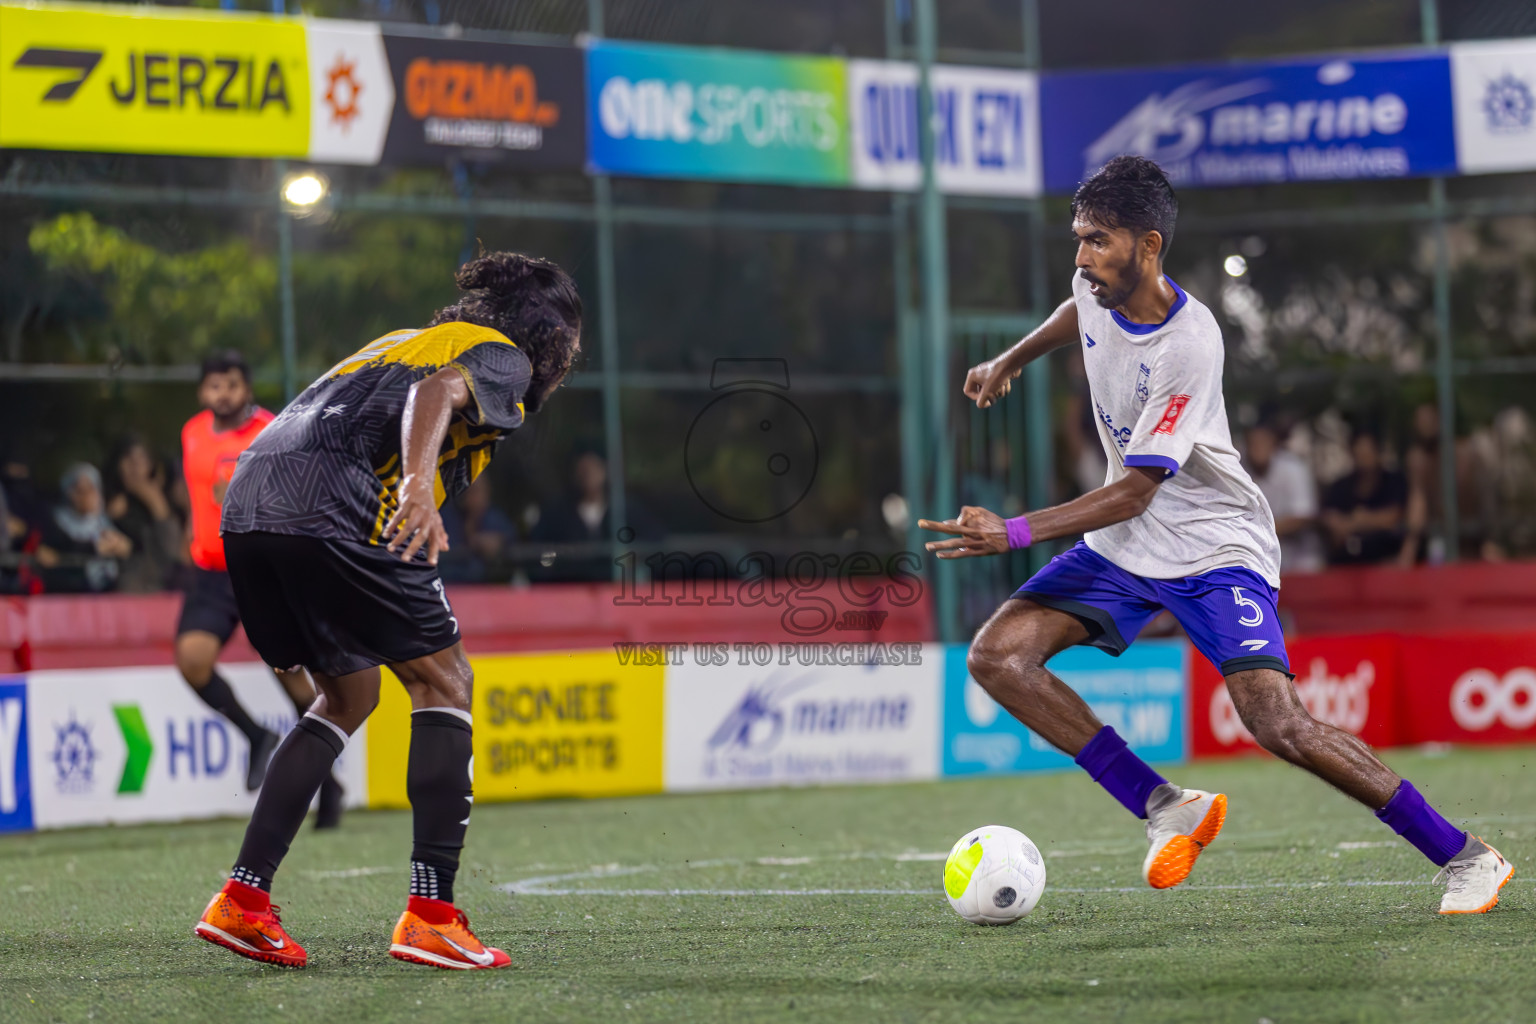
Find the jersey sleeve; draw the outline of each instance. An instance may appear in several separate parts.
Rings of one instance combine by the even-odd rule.
[[[526,355],[514,345],[502,342],[483,342],[469,348],[449,363],[463,375],[471,393],[471,404],[464,411],[464,416],[474,425],[509,430],[521,425],[524,417],[523,400],[531,379],[531,366]]]
[[[1171,475],[1176,474],[1187,460],[1195,444],[1202,425],[1221,412],[1221,353],[1219,347],[1208,355],[1199,344],[1185,342],[1166,347],[1154,363],[1148,383],[1149,394],[1124,452],[1124,464],[1128,467],[1162,467]]]

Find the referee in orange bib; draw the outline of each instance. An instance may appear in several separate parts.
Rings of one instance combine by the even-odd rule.
[[[180,673],[202,701],[228,719],[250,741],[246,783],[248,790],[259,790],[280,737],[256,722],[215,667],[218,655],[241,621],[226,566],[220,523],[224,493],[240,455],[273,419],[273,414],[255,404],[248,365],[238,352],[226,351],[211,355],[203,362],[198,394],[203,411],[191,418],[182,429],[183,467],[191,506],[190,553],[194,567],[192,583],[186,594],[177,630],[176,659]],[[341,818],[343,788],[332,774],[320,786],[317,828],[335,827]],[[314,700],[315,692],[306,671],[275,672],[300,717]]]

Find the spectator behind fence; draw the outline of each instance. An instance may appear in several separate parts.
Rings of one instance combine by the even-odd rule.
[[[529,536],[530,541],[551,545],[582,543],[595,544],[615,540],[615,527],[611,521],[608,499],[607,460],[598,452],[588,451],[578,456],[573,464],[570,493],[545,504]],[[588,553],[555,553],[551,561],[547,555],[530,569],[530,578],[537,581],[604,582],[612,580],[615,569],[611,554],[604,549]],[[634,532],[633,540],[645,541],[659,539],[660,533],[638,501],[631,498],[626,502],[626,523]]]
[[[507,546],[516,539],[516,530],[510,519],[492,504],[492,494],[487,476],[483,473],[454,501],[445,502],[440,511],[450,547],[439,555],[438,572],[445,583],[483,583],[500,569]]]
[[[115,589],[120,572],[120,562],[132,554],[132,545],[128,538],[114,528],[105,512],[100,473],[88,463],[76,463],[67,469],[61,479],[62,504],[56,507],[44,531],[44,543],[60,555],[59,564],[49,570],[44,577],[46,589],[61,592],[101,592]]]
[[[1429,402],[1416,407],[1413,417],[1413,440],[1406,454],[1408,492],[1405,519],[1405,539],[1398,559],[1404,566],[1427,560],[1435,564],[1446,560],[1440,435],[1441,421],[1437,406]],[[1466,559],[1502,560],[1503,552],[1493,540],[1498,481],[1493,467],[1468,437],[1455,439],[1454,464],[1459,533],[1456,556]]]
[[[1280,540],[1282,573],[1315,572],[1325,567],[1322,545],[1318,532],[1318,500],[1316,486],[1307,463],[1282,445],[1283,438],[1275,427],[1262,423],[1251,428],[1246,435],[1247,463],[1254,480],[1268,502],[1275,519],[1276,532]]]
[[[106,510],[115,528],[126,536],[133,546],[133,552],[122,564],[117,587],[118,591],[136,593],[156,592],[173,587],[184,528],[170,500],[167,471],[164,463],[154,458],[143,440],[135,435],[128,435],[119,442],[108,465]]]
[[[1332,564],[1373,564],[1395,559],[1402,548],[1407,486],[1402,474],[1386,469],[1382,464],[1379,438],[1370,430],[1355,431],[1350,446],[1355,469],[1328,487],[1324,495],[1322,519],[1328,534],[1329,560]]]

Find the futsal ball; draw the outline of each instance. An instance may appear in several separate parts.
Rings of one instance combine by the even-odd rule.
[[[1036,906],[1045,886],[1046,872],[1042,856],[1033,842],[1020,831],[1006,826],[990,825],[972,830],[955,843],[946,861],[944,872],[944,889],[952,907],[962,918],[976,924],[1007,925],[1029,914]]]

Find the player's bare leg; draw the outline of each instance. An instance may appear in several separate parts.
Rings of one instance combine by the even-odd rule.
[[[1076,617],[1023,598],[1009,599],[979,631],[970,648],[967,663],[972,677],[1019,721],[1071,756],[1132,813],[1147,820],[1149,851],[1143,865],[1144,878],[1155,888],[1168,888],[1186,879],[1200,853],[1220,832],[1226,813],[1226,796],[1176,787],[1139,759],[1112,728],[1102,725],[1083,699],[1044,666],[1053,655],[1090,638],[1086,627]]]
[[[253,791],[260,788],[280,737],[256,722],[238,699],[227,681],[217,672],[216,663],[224,642],[214,633],[194,629],[179,634],[176,639],[175,658],[180,674],[203,702],[229,720],[249,741],[249,754],[246,783],[247,789]]]
[[[261,790],[228,884],[212,899],[196,928],[196,935],[250,958],[289,966],[304,966],[308,959],[303,949],[286,934],[269,897],[273,877],[301,826],[312,799],[350,738],[378,704],[380,672],[374,668],[334,678],[317,672],[312,676],[321,693],[274,753],[266,782]]]
[[[449,969],[482,969],[506,966],[511,960],[503,951],[483,945],[470,929],[466,916],[454,904],[453,887],[472,805],[472,670],[461,643],[429,656],[391,666],[412,699],[412,724],[406,789],[413,808],[413,844],[408,905],[392,934],[391,955],[401,960]]]
[[[1481,913],[1498,903],[1498,892],[1513,874],[1513,867],[1492,847],[1454,827],[1425,802],[1415,788],[1380,761],[1367,744],[1354,735],[1317,720],[1307,712],[1289,678],[1274,669],[1255,669],[1226,676],[1228,691],[1242,721],[1262,747],[1278,757],[1312,773],[1376,812],[1377,816],[1442,868],[1448,887],[1441,906],[1441,913]]]

